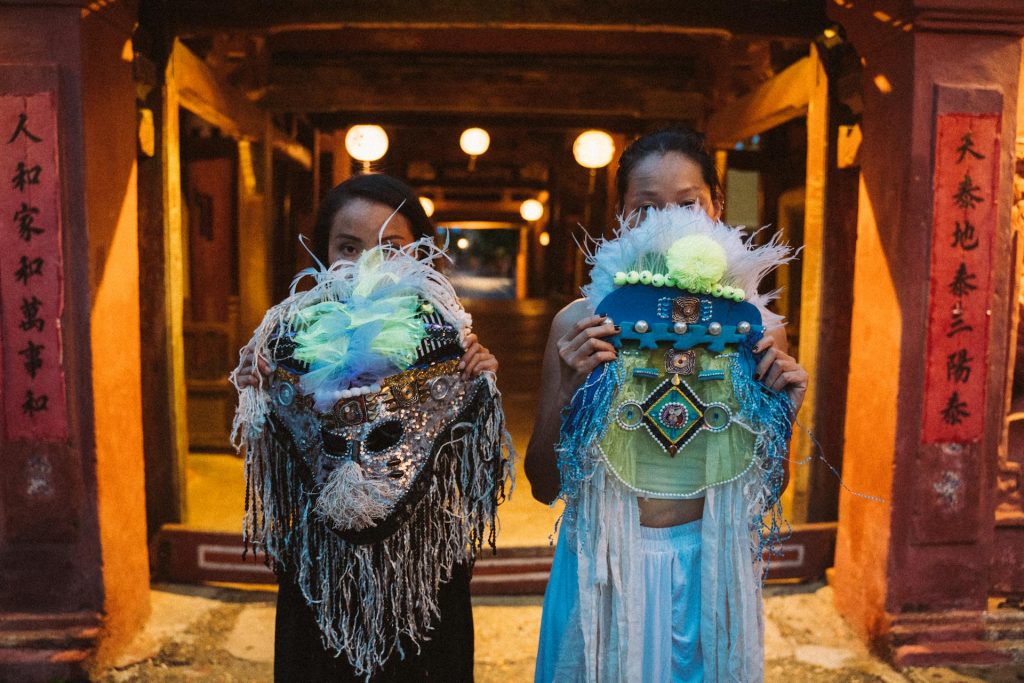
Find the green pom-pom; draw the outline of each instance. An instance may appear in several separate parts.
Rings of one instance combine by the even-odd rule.
[[[652,280],[652,274],[649,270],[645,270],[640,272],[639,280],[641,284],[647,285],[651,284]]]
[[[718,297],[722,297],[724,293],[724,289],[722,285],[716,284],[711,287],[710,292],[712,296]]]
[[[629,271],[626,276],[627,283],[632,284],[636,284],[640,281],[640,276],[639,272],[635,271]]]
[[[615,273],[613,277],[613,281],[614,285],[619,286],[625,285],[627,281],[627,273],[620,271]]]
[[[665,284],[665,276],[659,273],[657,273],[652,275],[651,280],[651,284],[655,287],[663,287]]]
[[[666,263],[670,274],[675,280],[678,286],[705,293],[710,293],[711,287],[719,282],[727,269],[726,252],[715,240],[703,235],[691,235],[680,239],[670,246],[666,254]]]
[[[670,288],[674,288],[676,285],[675,279],[670,275],[664,275],[663,286]]]

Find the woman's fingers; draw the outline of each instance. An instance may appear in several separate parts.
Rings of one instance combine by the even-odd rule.
[[[256,360],[256,364],[260,374],[264,376],[268,376],[272,373],[274,368],[269,361],[262,357],[258,357]]]
[[[774,346],[776,342],[774,337],[770,335],[765,335],[757,342],[753,348],[753,352],[757,354],[761,353]]]
[[[609,323],[607,317],[595,315],[586,317],[577,322],[559,342],[568,347],[569,351],[574,351],[591,339],[607,337],[617,334],[619,330],[613,323]]]
[[[774,362],[779,352],[773,347],[768,347],[763,356],[758,363],[755,370],[755,379],[762,380]]]

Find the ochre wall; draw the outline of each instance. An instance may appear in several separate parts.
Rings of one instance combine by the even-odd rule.
[[[988,567],[992,551],[994,470],[1001,425],[1006,351],[1010,244],[1009,207],[1012,144],[1021,54],[1020,37],[992,33],[971,24],[970,3],[960,9],[964,25],[948,24],[943,32],[929,32],[895,6],[888,22],[856,3],[830,7],[830,15],[842,24],[864,63],[862,171],[858,215],[844,462],[844,482],[856,492],[886,499],[884,503],[842,491],[834,584],[837,607],[864,636],[878,641],[886,637],[891,622],[904,613],[984,610],[989,589]],[[933,151],[939,88],[946,86],[961,90],[999,90],[1004,100],[997,231],[988,237],[993,245],[993,294],[984,304],[990,312],[986,422],[982,442],[964,445],[959,462],[963,475],[961,494],[966,501],[954,534],[942,520],[935,480],[944,457],[941,445],[922,445],[933,195]]]
[[[142,625],[149,611],[149,581],[145,515],[140,368],[139,270],[136,177],[136,115],[130,38],[134,15],[120,4],[102,14],[90,13],[82,19],[83,102],[86,216],[89,235],[90,290],[92,294],[90,320],[98,510],[104,595],[105,631],[98,659],[126,643]]]

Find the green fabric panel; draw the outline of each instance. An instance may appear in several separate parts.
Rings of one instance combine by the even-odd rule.
[[[600,447],[610,468],[628,486],[640,492],[672,497],[697,494],[707,488],[732,480],[744,472],[752,462],[754,437],[748,430],[733,423],[724,431],[717,433],[702,429],[672,457],[643,425],[633,431],[622,429],[615,420],[620,404],[630,400],[642,403],[657,386],[670,376],[665,371],[666,349],[638,350],[635,346],[619,351],[626,378],[624,385],[614,401],[609,416],[609,427]],[[704,403],[722,403],[729,407],[735,417],[740,409],[732,393],[729,360],[698,347],[696,351],[697,368],[692,375],[682,377]],[[726,376],[719,380],[700,380],[696,377],[703,370],[723,370]],[[657,378],[633,377],[633,368],[655,368],[660,371]],[[726,354],[736,351],[727,347]]]

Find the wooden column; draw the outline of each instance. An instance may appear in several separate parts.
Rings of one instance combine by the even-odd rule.
[[[1012,268],[1010,212],[1013,149],[1024,15],[1018,3],[1007,2],[967,2],[936,8],[929,2],[913,3],[905,16],[878,15],[859,3],[829,4],[830,15],[843,26],[865,63],[862,162],[854,280],[844,479],[855,492],[885,498],[885,503],[842,491],[834,586],[837,607],[864,636],[891,654],[898,664],[1011,662],[1014,645],[1004,640],[1009,625],[997,629],[985,614],[990,587],[989,568],[993,557],[995,473],[1002,424],[1009,304],[1007,279],[989,276]],[[999,117],[995,136],[985,132],[986,156],[998,179],[980,192],[997,213],[976,236],[992,256],[990,271],[978,273],[979,288],[968,302],[975,326],[988,328],[968,351],[973,363],[967,377],[954,361],[935,354],[936,325],[951,324],[954,307],[935,309],[953,285],[944,273],[955,241],[952,221],[937,226],[938,207],[954,201],[953,193],[936,184],[938,159],[951,152],[938,134],[946,115]],[[977,398],[966,409],[977,428],[963,429],[967,414],[934,408],[938,397],[945,406],[952,384]]]

